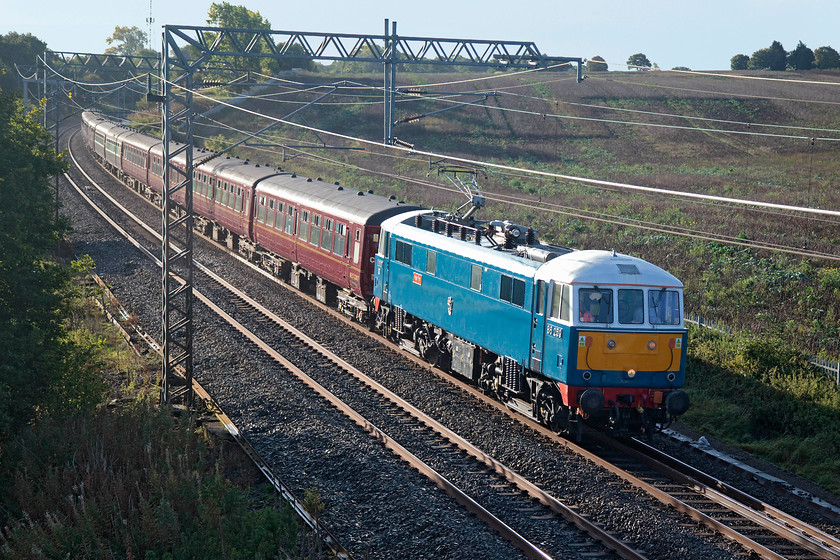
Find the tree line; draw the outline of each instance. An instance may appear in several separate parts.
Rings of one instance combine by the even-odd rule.
[[[823,70],[840,69],[840,53],[830,46],[823,46],[813,50],[807,47],[801,40],[792,51],[786,51],[780,42],[774,40],[769,47],[757,50],[750,56],[743,54],[735,54],[730,61],[731,70],[763,70],[784,71],[788,69],[793,70],[807,70],[818,69]]]

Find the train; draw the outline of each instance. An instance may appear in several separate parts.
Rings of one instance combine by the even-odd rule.
[[[276,275],[378,332],[433,365],[468,380],[517,411],[554,430],[580,439],[585,422],[603,427],[620,436],[655,433],[689,410],[689,398],[684,389],[687,335],[683,315],[683,284],[668,272],[639,258],[606,250],[575,250],[539,241],[535,229],[506,220],[476,220],[473,216],[426,208],[363,191],[195,148],[192,188],[195,229]],[[160,203],[163,193],[163,142],[88,110],[81,115],[85,144],[108,170],[144,196]],[[173,183],[184,179],[186,154],[180,150],[170,176]],[[174,197],[183,213],[184,189]],[[173,142],[171,154],[183,146]]]

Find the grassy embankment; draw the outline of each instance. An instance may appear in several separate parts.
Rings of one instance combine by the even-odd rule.
[[[155,559],[196,557],[259,558],[316,558],[317,544],[300,528],[296,516],[244,456],[195,425],[190,417],[176,418],[167,409],[157,406],[158,389],[154,381],[155,363],[137,357],[94,308],[91,299],[83,299],[69,310],[70,335],[93,348],[88,366],[101,372],[100,379],[111,387],[101,407],[61,418],[40,417],[0,449],[0,497],[3,529],[0,533],[0,558],[138,558]],[[310,504],[321,504],[314,492]]]
[[[801,352],[840,358],[840,271],[837,260],[798,255],[800,249],[835,254],[840,228],[836,218],[702,201],[490,169],[478,179],[489,200],[481,216],[534,224],[547,241],[579,248],[611,248],[644,258],[672,272],[686,284],[686,311],[749,334],[724,336],[710,332],[694,333],[689,348],[688,388],[695,404],[684,420],[697,429],[740,446],[809,477],[840,494],[840,399],[837,388],[805,366]],[[396,127],[395,135],[422,150],[568,175],[782,204],[833,209],[840,208],[837,182],[835,129],[840,128],[840,108],[829,86],[794,83],[791,79],[838,81],[837,73],[761,74],[790,81],[759,81],[663,72],[627,73],[609,72],[576,84],[569,74],[527,75],[464,83],[465,75],[453,76],[459,84],[434,86],[434,91],[494,91],[484,105],[460,108]],[[429,180],[442,187],[449,184],[429,167],[429,158],[364,146],[365,152],[312,149],[284,164],[276,148],[237,148],[237,154],[309,175],[435,207],[454,208],[463,202],[459,194],[429,186]],[[324,105],[304,110],[307,125],[374,140],[382,138],[380,92],[335,95]],[[254,102],[249,109],[284,116],[313,95],[283,95]],[[290,144],[317,142],[313,134],[291,127],[277,128],[265,136],[273,142]],[[409,98],[397,104],[398,118],[450,106],[446,103]],[[241,130],[255,130],[267,124],[254,117],[229,111],[221,120]],[[242,136],[208,125],[197,132],[217,148]],[[400,74],[401,84],[448,83],[450,76]],[[762,250],[710,240],[709,235],[747,244],[757,241],[781,245],[787,252]],[[371,74],[353,79],[381,87],[381,77]],[[313,74],[302,78],[316,83],[329,80]],[[328,144],[346,145],[341,140],[326,138]]]

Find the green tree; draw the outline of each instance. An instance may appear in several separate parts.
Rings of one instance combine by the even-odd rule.
[[[822,70],[836,69],[840,68],[840,53],[836,50],[829,46],[825,46],[814,49],[815,67]]]
[[[86,351],[69,338],[63,320],[69,289],[71,270],[52,261],[49,256],[69,229],[65,219],[55,220],[56,203],[51,177],[66,171],[67,164],[55,153],[51,136],[39,123],[39,110],[24,114],[22,103],[9,94],[0,91],[0,188],[3,194],[3,203],[0,207],[0,442],[39,413],[59,412],[62,407],[81,406],[87,397],[80,399],[67,393],[85,378]]]
[[[630,56],[627,61],[627,65],[629,69],[634,69],[638,71],[646,71],[650,69],[652,65],[646,55],[642,53],[637,53]]]
[[[227,2],[212,3],[208,12],[207,23],[212,26],[230,29],[271,30],[271,23],[258,12],[251,11],[243,6],[231,4]],[[277,59],[237,56],[225,61],[231,64],[239,71],[251,71],[274,75],[279,69]],[[244,47],[251,41],[253,34],[249,33],[233,33],[233,37]],[[253,46],[252,53],[270,53],[272,45],[260,42]],[[225,38],[220,45],[233,51],[239,49],[232,40]]]
[[[730,63],[731,70],[735,70],[738,71],[743,70],[747,70],[749,66],[750,59],[747,55],[743,54],[737,54],[731,58]]]
[[[787,54],[787,65],[794,70],[811,70],[814,65],[815,57],[813,51],[806,46],[802,41],[799,41],[797,47]]]
[[[787,64],[787,54],[781,43],[777,41],[773,41],[770,47],[758,50],[754,52],[750,59],[749,65],[749,69],[756,70],[762,70],[785,71]]]
[[[117,44],[106,49],[105,54],[127,55],[146,56],[149,51],[146,47],[146,43],[148,39],[147,34],[135,26],[127,27],[115,26],[114,32],[111,37],[106,39],[107,44],[111,45],[115,43]]]
[[[597,55],[587,61],[586,68],[588,72],[599,72],[608,70],[608,65],[602,57]]]
[[[20,34],[13,31],[5,35],[0,35],[0,89],[8,92],[17,91],[20,87],[19,77],[14,65],[36,65],[37,57],[43,55],[47,48],[47,44],[31,34]]]

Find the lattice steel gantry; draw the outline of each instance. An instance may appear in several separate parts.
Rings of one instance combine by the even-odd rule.
[[[192,404],[193,346],[193,215],[192,194],[193,166],[193,88],[196,74],[202,67],[232,58],[271,58],[282,59],[373,62],[383,64],[384,84],[383,144],[393,143],[394,111],[396,92],[396,65],[401,64],[426,64],[508,68],[555,68],[576,63],[578,82],[582,79],[583,58],[546,56],[531,42],[409,37],[397,36],[397,23],[385,19],[384,35],[365,35],[164,25],[161,54],[161,95],[148,94],[148,99],[162,104],[162,115],[164,203],[162,214],[163,230],[163,362],[164,378],[161,400],[166,403]],[[173,151],[170,143],[175,125],[186,142]],[[185,154],[185,172],[181,174],[173,164],[174,158]],[[183,366],[187,382],[176,381],[175,369]],[[175,202],[171,196],[183,189],[184,205]],[[175,277],[178,268],[184,284],[178,283]]]

